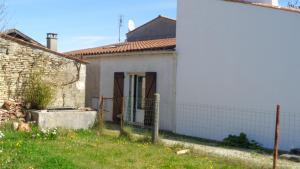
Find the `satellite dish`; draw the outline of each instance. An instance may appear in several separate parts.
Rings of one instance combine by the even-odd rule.
[[[128,23],[128,29],[129,31],[133,31],[136,27],[135,28],[135,24],[133,20],[129,20]]]

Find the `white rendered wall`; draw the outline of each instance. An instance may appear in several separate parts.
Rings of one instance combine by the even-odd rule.
[[[177,37],[178,66],[177,73],[177,100],[176,131],[182,134],[213,139],[221,140],[229,134],[236,134],[244,132],[270,149],[273,143],[275,105],[280,103],[283,109],[282,126],[281,149],[288,149],[300,146],[300,56],[299,52],[300,26],[300,14],[273,9],[238,3],[227,2],[220,0],[178,0]],[[187,104],[200,105],[193,110],[182,107]],[[224,105],[230,108],[218,108],[218,105]],[[247,112],[257,112],[253,115],[247,114]],[[241,112],[241,109],[232,107],[247,108]],[[262,109],[264,113],[259,114]],[[211,106],[206,109],[205,106]]]
[[[100,89],[99,85],[100,81],[100,62],[98,61],[94,61],[87,64],[86,69],[86,91],[86,95],[85,99],[86,107],[90,107],[94,109],[98,109],[99,105],[99,99]]]
[[[278,0],[247,0],[248,2],[259,3],[268,4],[272,5],[277,6],[279,5]]]
[[[102,57],[100,63],[101,70],[100,81],[100,90],[101,96],[109,97],[113,97],[114,76],[114,72],[125,72],[125,77],[127,72],[135,72],[139,73],[148,72],[157,72],[157,92],[161,94],[160,117],[160,128],[164,130],[175,131],[175,109],[174,107],[175,103],[176,65],[176,56],[174,52],[168,52],[163,54],[156,52],[149,52],[147,53],[134,53],[127,56],[123,55],[115,56],[111,55]],[[112,109],[105,116],[106,120],[112,121]],[[124,80],[125,86],[128,86],[127,82],[130,83],[126,80]],[[128,96],[127,92],[123,96]],[[124,91],[127,91],[125,88]],[[112,105],[109,106],[112,108]]]

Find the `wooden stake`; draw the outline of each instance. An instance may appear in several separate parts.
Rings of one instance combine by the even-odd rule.
[[[154,118],[152,138],[152,143],[154,144],[158,143],[159,139],[159,122],[160,108],[159,110],[160,102],[160,94],[156,93],[155,95],[154,106]]]
[[[120,122],[120,132],[123,133],[124,131],[124,97],[122,97],[121,100],[122,104],[121,102],[121,107]]]
[[[276,121],[275,134],[274,149],[273,165],[273,169],[277,169],[277,165],[279,144],[280,127],[280,105],[277,105],[276,114]]]
[[[103,120],[104,114],[104,97],[102,96],[101,98],[99,110],[99,120],[98,118],[99,122],[99,128],[100,132],[103,132],[104,124],[104,118]]]

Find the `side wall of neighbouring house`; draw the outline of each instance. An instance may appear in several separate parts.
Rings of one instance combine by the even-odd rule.
[[[251,138],[261,143],[266,147],[271,148],[273,144],[275,120],[275,104],[282,104],[282,116],[280,148],[286,150],[296,147],[300,147],[300,103],[300,77],[300,59],[299,55],[300,23],[296,21],[300,20],[300,14],[279,10],[238,3],[227,2],[220,0],[178,0],[177,37],[178,66],[177,87],[177,102],[176,131],[181,134],[217,140],[221,140],[231,134],[238,134],[243,131]],[[194,105],[194,110],[188,110],[179,105]],[[242,107],[237,110],[233,107]]]
[[[175,102],[176,62],[176,54],[173,52],[140,52],[136,53],[102,56],[100,60],[100,67],[101,71],[100,78],[100,95],[106,97],[113,97],[114,81],[114,72],[125,72],[125,86],[129,85],[129,81],[126,80],[127,73],[157,72],[157,92],[161,94],[160,119],[160,129],[172,131],[175,129],[175,113],[174,106]],[[106,121],[112,121],[112,109],[105,115]],[[128,96],[125,88],[124,93],[124,97]],[[112,108],[113,105],[107,105],[108,108]],[[93,62],[92,59],[88,61]]]
[[[155,39],[174,38],[176,37],[176,22],[177,21],[162,17],[160,17],[154,20],[149,23],[147,23],[141,27],[138,28],[133,31],[128,33],[127,36],[127,41],[131,42],[133,41],[148,40]]]
[[[86,96],[85,100],[86,104],[86,107],[90,107],[94,109],[98,109],[99,105],[100,83],[100,59],[98,60],[90,60],[91,62],[87,65],[86,70],[87,71],[86,78]]]
[[[27,45],[22,45],[13,41],[0,38],[0,102],[9,99],[15,99],[17,100],[21,98],[24,87],[26,87],[26,82],[31,72],[42,70],[48,75],[44,78],[49,80],[49,82],[59,86],[57,90],[57,94],[50,107],[85,107],[85,87],[86,65],[74,61],[42,50],[33,48]]]

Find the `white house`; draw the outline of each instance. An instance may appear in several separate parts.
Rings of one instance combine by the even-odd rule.
[[[238,134],[243,131],[251,138],[269,148],[273,147],[275,120],[275,106],[279,103],[282,107],[280,149],[288,150],[300,146],[300,77],[300,59],[299,55],[300,23],[300,10],[274,6],[279,4],[270,0],[266,2],[262,0],[257,0],[252,3],[236,0],[178,0],[177,37],[177,51],[178,57],[176,101],[176,132],[181,134],[217,140],[221,140],[231,134]],[[187,110],[188,105],[193,105]]]
[[[98,84],[91,84],[98,86],[100,89],[87,88],[87,93],[94,93],[97,97],[90,98],[90,102],[94,102],[92,106],[96,109],[99,96],[120,98],[123,97],[128,100],[130,98],[135,98],[130,104],[126,104],[126,110],[128,110],[130,105],[138,105],[131,110],[131,112],[125,112],[125,115],[130,114],[131,117],[137,117],[131,119],[131,123],[144,123],[145,111],[138,106],[139,98],[152,98],[154,93],[157,92],[161,94],[161,115],[160,119],[161,129],[168,130],[174,129],[174,120],[169,117],[175,117],[174,103],[175,105],[176,63],[176,55],[174,51],[175,43],[175,39],[164,39],[160,40],[153,40],[134,42],[127,42],[111,46],[108,46],[89,51],[81,50],[81,55],[88,54],[84,57],[91,63],[87,67],[87,75],[91,81],[87,81],[87,86],[90,86],[89,82],[96,83],[91,79],[95,78],[99,79]],[[108,110],[105,115],[106,121],[118,121],[118,115],[121,108],[116,108],[119,110],[113,110],[113,102],[109,102]],[[120,100],[115,100],[115,105],[123,106]],[[141,91],[140,94],[136,92]]]
[[[105,115],[106,121],[118,121],[122,109],[123,103],[119,98],[125,98],[125,117],[127,121],[132,123],[146,126],[152,124],[152,117],[148,116],[149,111],[147,111],[142,100],[148,100],[153,99],[155,91],[161,94],[160,129],[173,131],[175,128],[175,119],[176,65],[176,55],[175,51],[176,41],[175,37],[176,31],[176,21],[165,17],[160,16],[127,34],[129,40],[126,42],[89,49],[80,50],[66,53],[68,55],[82,58],[90,62],[87,66],[86,99],[87,106],[96,107],[100,96],[115,98],[113,102],[109,102],[107,108],[108,110]]]

